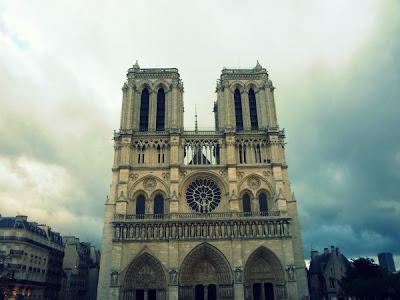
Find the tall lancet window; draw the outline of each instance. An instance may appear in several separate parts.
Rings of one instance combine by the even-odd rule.
[[[239,130],[243,130],[243,120],[242,111],[241,94],[239,90],[240,89],[235,89],[234,96],[235,113],[236,121],[236,129]]]
[[[165,93],[163,88],[161,88],[158,90],[157,97],[157,106],[156,125],[156,130],[159,131],[163,131],[165,128]]]
[[[250,117],[251,125],[251,129],[254,130],[258,129],[258,123],[257,110],[256,99],[255,94],[253,89],[251,88],[249,91],[248,95],[249,101]]]
[[[245,193],[243,196],[242,201],[243,211],[245,216],[247,216],[251,215],[251,210],[252,212],[251,206],[251,202],[250,197],[248,193]]]
[[[140,115],[139,131],[148,131],[149,108],[149,91],[146,87],[142,91],[141,96]]]
[[[139,195],[136,199],[136,217],[139,218],[143,218],[145,213],[145,197],[143,195]]]

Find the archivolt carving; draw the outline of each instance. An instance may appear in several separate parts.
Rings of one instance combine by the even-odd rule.
[[[157,184],[156,180],[152,177],[148,178],[147,178],[143,181],[143,185],[146,190],[150,191],[154,190]]]
[[[165,195],[169,194],[169,189],[167,185],[164,181],[157,177],[152,175],[148,175],[142,178],[141,178],[135,182],[131,182],[132,184],[128,187],[129,191],[128,193],[129,197],[129,199],[133,199],[134,194],[135,194],[138,189],[142,189],[140,185],[143,184],[143,188],[148,191],[152,191],[156,189],[159,189],[164,192]]]
[[[269,180],[260,176],[261,175],[255,174],[250,174],[241,179],[241,180],[238,185],[239,187],[239,191],[245,190],[247,187],[253,190],[259,189],[263,189],[267,190],[273,199],[275,199],[276,195],[275,187],[273,183]],[[257,186],[257,185],[259,181],[260,185]]]
[[[167,284],[165,273],[163,269],[161,264],[153,256],[148,253],[143,253],[134,259],[130,265],[126,274],[124,282],[124,289],[146,289],[150,288],[157,289],[162,289],[166,288]]]
[[[268,280],[277,283],[283,284],[285,280],[283,267],[276,255],[270,250],[264,247],[259,247],[251,254],[247,260],[244,271],[244,282],[249,283],[255,281],[264,281]]]
[[[254,190],[260,187],[261,183],[261,180],[256,176],[250,176],[247,181],[248,186],[252,189]]]
[[[193,285],[199,283],[204,284],[215,283],[220,285],[223,284],[229,285],[233,283],[233,276],[228,262],[222,253],[218,249],[207,243],[203,243],[193,249],[185,258],[182,264],[180,275],[180,285]]]

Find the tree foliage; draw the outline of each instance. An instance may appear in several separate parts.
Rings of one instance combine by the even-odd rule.
[[[400,272],[394,274],[388,271],[387,269],[375,264],[373,260],[369,258],[360,258],[353,260],[351,266],[342,280],[341,283],[342,288],[346,295],[360,299],[400,299]]]

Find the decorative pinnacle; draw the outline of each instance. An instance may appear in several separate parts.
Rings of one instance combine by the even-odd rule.
[[[195,132],[198,132],[198,128],[197,113],[197,107],[195,104]]]
[[[257,59],[257,63],[254,69],[259,70],[263,69],[262,68],[262,67],[258,60]]]
[[[137,62],[133,65],[133,69],[140,69],[140,67],[138,63],[138,60],[135,61]]]

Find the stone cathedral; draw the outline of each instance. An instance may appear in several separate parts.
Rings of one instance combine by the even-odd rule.
[[[177,68],[141,68],[137,63],[127,71],[127,80],[123,85],[122,110],[119,130],[114,133],[115,152],[110,190],[105,205],[101,266],[98,289],[98,299],[194,300],[231,299],[259,300],[264,299],[307,299],[308,291],[296,200],[291,190],[284,150],[286,137],[277,122],[273,85],[266,70],[258,63],[253,69],[223,69],[216,87],[217,100],[214,105],[215,131],[184,130],[183,84]]]

